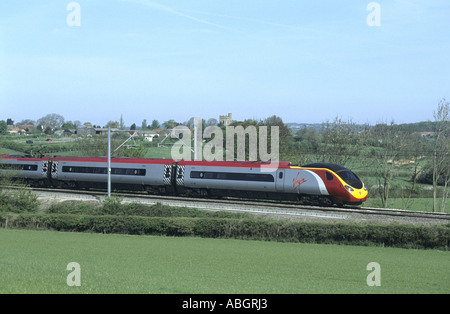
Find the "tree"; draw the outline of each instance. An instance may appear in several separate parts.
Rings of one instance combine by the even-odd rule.
[[[418,161],[421,157],[426,148],[425,147],[425,139],[417,134],[411,134],[406,138],[404,154],[404,157],[407,161],[415,163],[413,167],[412,166],[411,180],[409,184],[405,184],[400,187],[401,191],[402,203],[402,209],[407,210],[412,205],[413,201],[412,197],[415,192],[416,184],[419,180],[421,169],[420,163],[416,161]]]
[[[376,178],[378,182],[378,192],[381,198],[383,208],[387,207],[392,180],[397,170],[396,166],[400,155],[404,149],[406,141],[404,132],[398,131],[395,127],[394,121],[391,121],[390,125],[385,123],[377,124],[371,131],[371,138],[375,139],[379,146],[371,149],[367,157],[372,160],[372,164]]]
[[[44,132],[45,134],[49,135],[54,134],[54,130],[51,128],[53,127],[47,126]]]
[[[8,134],[8,130],[7,123],[3,120],[1,120],[0,123],[0,135],[4,135]]]
[[[105,128],[109,128],[107,127],[114,128],[119,128],[119,122],[115,121],[111,121],[111,119],[105,126]]]
[[[122,113],[120,117],[119,126],[118,124],[119,129],[124,130],[125,128],[125,124]]]
[[[305,164],[310,162],[314,162],[318,161],[317,157],[316,157],[319,151],[319,146],[321,145],[319,135],[317,131],[316,131],[314,127],[304,127],[296,132],[295,138],[300,142],[296,146],[295,156],[291,160],[296,162],[301,165],[301,164]]]
[[[152,130],[157,129],[159,129],[161,127],[160,124],[158,120],[153,120],[151,125],[150,127]]]
[[[267,126],[267,149],[272,141],[271,136],[271,127],[276,126],[278,127],[279,136],[278,140],[279,150],[279,160],[290,160],[290,151],[292,151],[292,144],[294,140],[290,129],[282,120],[282,118],[274,115],[263,120],[262,122],[258,123],[259,127],[263,126]]]
[[[130,126],[130,130],[136,130],[136,124],[134,123]]]
[[[21,122],[16,123],[16,126],[20,126],[27,125],[35,126],[35,121],[34,121],[30,119],[24,119],[26,120],[22,120]]]
[[[6,122],[7,124],[8,125],[12,125],[10,126],[14,125],[14,121],[10,118],[8,118]]]
[[[179,125],[180,123],[177,122],[172,119],[170,120],[169,120],[163,123],[164,128],[169,129],[173,129],[174,127]]]
[[[351,167],[351,163],[358,158],[365,136],[365,129],[360,130],[356,124],[350,120],[347,123],[340,118],[336,117],[332,123],[328,121],[322,124],[322,141],[318,146],[318,152],[319,158],[324,162],[329,162],[339,164],[347,167]]]
[[[438,182],[443,175],[444,184],[444,188],[440,211],[445,211],[445,205],[448,195],[448,188],[450,180],[450,160],[449,156],[450,152],[450,142],[448,137],[450,136],[450,117],[449,112],[450,104],[443,98],[438,104],[437,110],[433,114],[435,120],[437,124],[434,136],[434,141],[432,163],[433,201],[433,212],[437,211],[437,188]]]
[[[214,126],[218,125],[218,120],[214,118],[211,118],[207,120],[206,125],[207,126]]]
[[[142,130],[146,130],[148,128],[147,121],[145,118],[142,122],[141,126]]]
[[[288,154],[290,150],[293,139],[291,132],[288,126],[284,124],[281,118],[275,115],[259,121],[252,119],[247,119],[242,122],[233,121],[230,125],[226,126],[220,124],[219,127],[227,134],[223,138],[223,150],[227,160],[260,160],[276,162],[283,160],[288,160]]]
[[[49,114],[39,119],[37,122],[38,125],[42,125],[45,128],[49,127],[53,129],[58,128],[60,128],[64,122],[64,117],[61,115],[53,113],[54,114]]]
[[[63,124],[62,124],[61,128],[64,130],[70,129],[74,129],[76,128],[73,122],[71,121],[67,121]]]

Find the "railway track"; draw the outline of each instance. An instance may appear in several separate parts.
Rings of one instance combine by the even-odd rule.
[[[277,219],[282,219],[312,221],[352,221],[367,222],[390,223],[401,223],[421,225],[432,224],[446,224],[450,223],[450,214],[415,211],[411,211],[396,209],[385,209],[365,207],[325,207],[287,203],[271,202],[262,200],[222,199],[194,198],[189,197],[173,196],[151,195],[139,193],[115,193],[115,196],[119,197],[125,202],[137,202],[152,205],[159,203],[165,205],[183,207],[189,207],[207,210],[219,210],[250,213]],[[106,196],[105,191],[70,190],[60,189],[36,188],[30,188],[40,199],[50,201],[78,200],[91,201],[102,201]],[[15,187],[10,187],[10,189],[15,189]]]

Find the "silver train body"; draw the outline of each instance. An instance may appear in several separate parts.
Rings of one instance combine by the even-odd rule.
[[[293,167],[290,163],[284,162],[273,166],[258,162],[220,162],[180,161],[161,159],[113,158],[111,165],[111,181],[113,189],[130,190],[144,190],[155,193],[164,194],[175,194],[195,196],[228,196],[288,200],[299,200],[306,199],[329,203],[360,203],[365,200],[364,195],[357,197],[346,195],[350,192],[343,188],[343,181],[333,169],[314,167],[316,168]],[[3,155],[1,159],[2,166],[0,171],[6,174],[24,179],[33,186],[47,186],[77,188],[106,188],[108,177],[107,159],[103,157],[57,157],[27,158],[9,155]],[[354,186],[353,189],[362,188]]]

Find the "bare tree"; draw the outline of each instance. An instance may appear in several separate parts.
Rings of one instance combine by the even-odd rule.
[[[347,123],[340,118],[336,117],[332,124],[328,121],[322,124],[323,131],[322,136],[322,143],[319,144],[318,151],[319,155],[323,162],[330,162],[339,164],[350,167],[352,162],[359,156],[365,137],[366,131],[364,128],[360,129],[355,123],[350,120]]]
[[[437,110],[433,114],[436,124],[436,130],[434,136],[434,141],[432,161],[432,171],[433,193],[433,212],[438,211],[437,196],[437,186],[439,181],[443,179],[444,187],[440,208],[441,212],[445,210],[445,205],[448,195],[448,189],[450,178],[450,160],[449,156],[450,152],[450,142],[449,138],[450,134],[450,126],[449,103],[443,98],[438,104]]]
[[[445,212],[445,208],[449,193],[450,177],[450,156],[447,152],[447,156],[445,162],[444,160],[444,165],[445,163],[446,167],[443,174],[444,176],[444,186],[442,198],[441,207],[441,212]],[[447,150],[449,149],[448,147]]]
[[[372,130],[372,136],[377,142],[379,147],[374,148],[369,152],[369,156],[373,162],[374,170],[378,184],[378,192],[381,198],[383,207],[387,207],[392,180],[396,172],[396,165],[400,155],[405,145],[405,134],[397,130],[393,120],[389,125],[384,123],[376,125]]]
[[[422,156],[425,149],[425,144],[423,141],[421,136],[416,134],[410,134],[405,140],[405,145],[404,158],[406,158],[408,162],[413,162],[414,164],[411,173],[411,179],[410,183],[401,186],[402,208],[406,210],[409,209],[413,202],[412,197],[414,193],[421,169],[420,165],[418,161]]]

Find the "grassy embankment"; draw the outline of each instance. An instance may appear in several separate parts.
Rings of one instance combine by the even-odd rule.
[[[266,242],[225,239],[217,239],[114,235],[41,231],[0,229],[0,270],[0,293],[450,293],[450,283],[449,252],[372,247]],[[366,268],[371,261],[380,264],[381,286],[368,286],[366,280],[370,273]],[[65,269],[71,261],[80,264],[81,286],[68,286],[66,280],[71,271]]]

